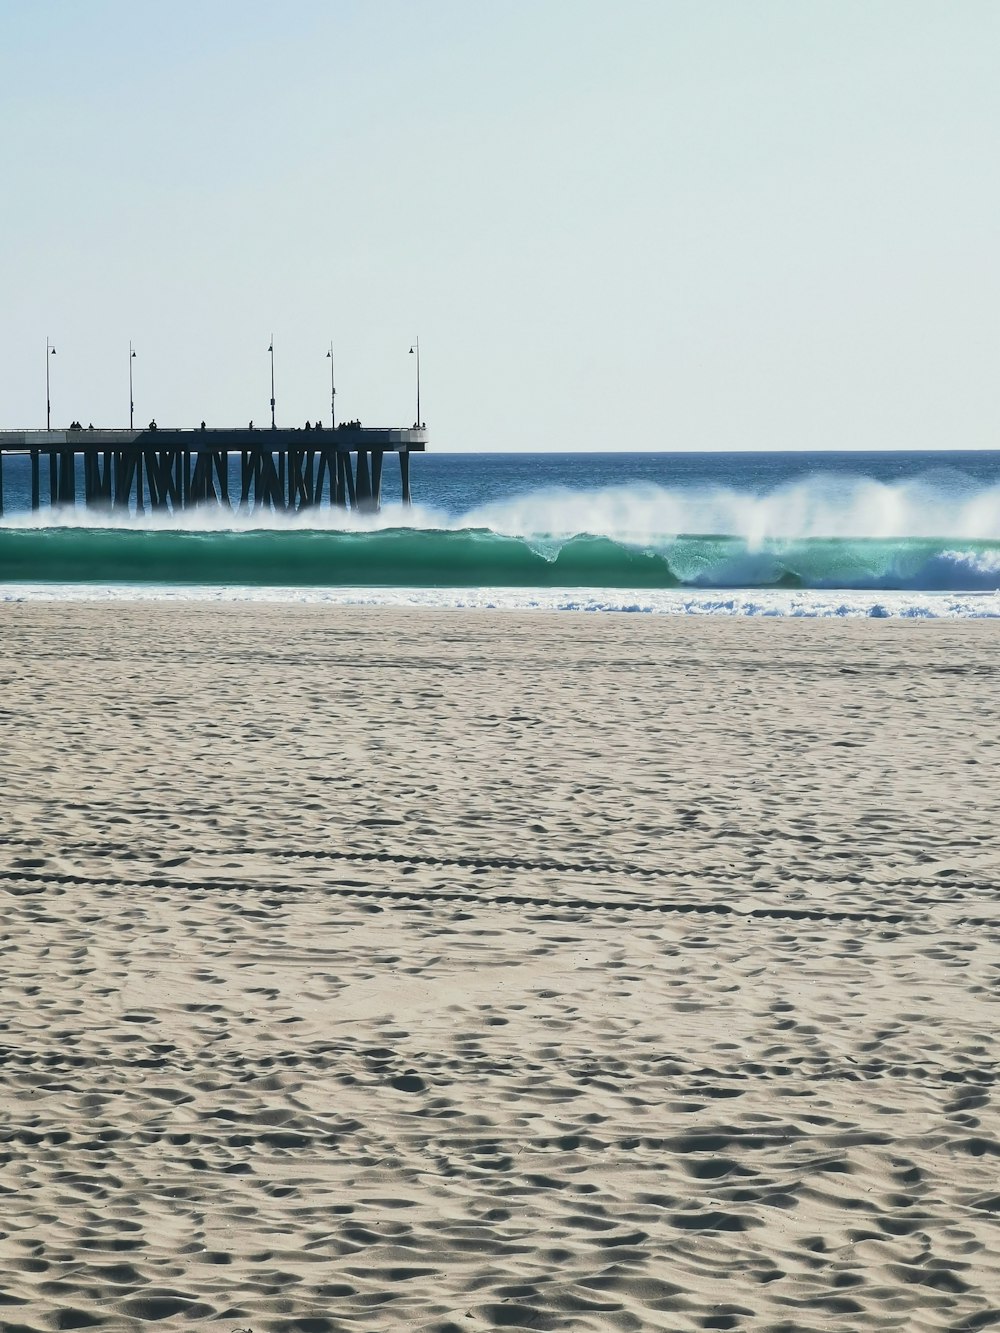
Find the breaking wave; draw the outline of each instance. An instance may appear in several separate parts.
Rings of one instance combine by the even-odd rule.
[[[596,535],[532,538],[502,535],[487,529],[438,530],[394,528],[365,532],[345,532],[326,529],[185,531],[56,528],[0,528],[0,581],[277,586],[392,586],[438,588],[508,587],[513,588],[798,588],[864,590],[994,591],[1000,588],[1000,543],[927,539],[770,539],[751,545],[741,538],[722,535],[681,535],[652,546],[627,544]]]
[[[558,488],[527,493],[456,514],[430,508],[389,506],[371,516],[326,509],[294,514],[235,515],[207,508],[172,514],[95,516],[76,509],[20,513],[0,523],[0,582],[46,584],[147,584],[201,586],[453,589],[791,589],[984,593],[1000,590],[1000,487],[942,486],[923,481],[887,484],[861,478],[815,477],[759,495],[721,487],[614,487],[585,491]]]

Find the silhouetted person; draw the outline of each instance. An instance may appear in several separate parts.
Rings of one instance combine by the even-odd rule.
[[[249,422],[248,427],[249,430],[254,430],[254,424],[252,418]]]
[[[206,428],[206,423],[203,419],[200,424],[200,430],[205,432]]]
[[[148,428],[151,432],[157,430],[157,424],[154,418],[153,420],[150,421]]]
[[[311,423],[308,419],[305,423],[304,429],[308,431],[312,429]]]

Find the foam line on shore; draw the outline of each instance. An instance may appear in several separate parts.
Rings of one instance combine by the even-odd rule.
[[[275,586],[271,587],[225,586],[220,587],[117,584],[27,583],[0,583],[0,603],[33,602],[146,602],[241,603],[387,607],[453,610],[552,611],[654,615],[818,619],[899,618],[913,620],[990,620],[1000,618],[1000,592],[984,593],[886,592],[881,593],[810,590],[759,589],[711,590],[669,589],[638,592],[634,589],[590,589],[568,588],[530,589],[495,588],[441,589]]]

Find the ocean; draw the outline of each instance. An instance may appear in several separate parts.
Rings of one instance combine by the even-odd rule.
[[[1000,452],[769,453],[429,454],[411,457],[413,506],[400,505],[395,460],[387,455],[381,512],[367,516],[324,507],[303,513],[242,515],[210,506],[167,515],[99,517],[81,507],[30,511],[28,459],[4,458],[4,516],[0,522],[0,598],[245,598],[385,604],[803,616],[1000,617]]]

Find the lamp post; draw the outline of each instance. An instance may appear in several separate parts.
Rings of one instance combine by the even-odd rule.
[[[410,349],[410,354],[415,354],[416,360],[416,405],[417,417],[415,425],[419,428],[422,423],[421,419],[420,396],[420,350],[419,337],[417,337]]]
[[[335,397],[336,391],[334,377],[334,348],[331,342],[326,358],[331,360],[331,429],[335,428]]]
[[[271,362],[271,396],[270,400],[271,414],[272,421],[271,422],[272,430],[276,429],[275,412],[275,395],[274,366],[273,333],[268,350],[270,354]]]
[[[47,337],[46,346],[46,391],[47,413],[47,424],[46,429],[51,431],[51,413],[50,390],[50,371],[49,358],[57,353],[55,347],[51,345]]]
[[[133,372],[132,361],[135,359],[136,355],[130,340],[129,369],[130,411],[130,430],[134,430],[134,406],[133,383]]]

